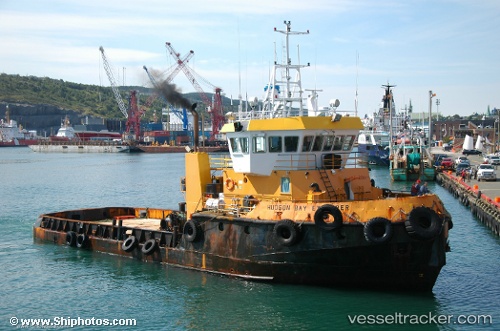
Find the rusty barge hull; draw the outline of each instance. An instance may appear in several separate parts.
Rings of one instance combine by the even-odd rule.
[[[148,261],[247,279],[284,283],[303,284],[337,287],[363,287],[384,290],[408,290],[427,291],[431,290],[445,261],[446,241],[443,229],[438,237],[426,240],[411,238],[405,229],[404,223],[395,224],[390,242],[380,244],[369,243],[363,236],[363,225],[347,224],[334,231],[325,231],[312,224],[303,224],[297,231],[296,241],[292,244],[284,237],[277,237],[274,228],[277,222],[271,221],[241,219],[202,213],[194,214],[191,221],[186,222],[181,212],[156,209],[115,207],[77,210],[41,215],[34,226],[33,233],[35,242],[47,242]]]

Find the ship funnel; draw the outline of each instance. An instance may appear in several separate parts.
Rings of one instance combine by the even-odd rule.
[[[199,134],[199,117],[197,112],[196,111],[197,103],[193,103],[190,110],[193,116],[193,133],[194,147],[194,152],[197,152],[198,150]]]

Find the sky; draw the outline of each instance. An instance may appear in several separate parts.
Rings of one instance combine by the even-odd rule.
[[[356,0],[186,0],[182,1],[152,0],[135,1],[123,0],[0,0],[0,73],[53,78],[76,83],[110,86],[99,47],[103,47],[118,85],[151,87],[144,65],[152,72],[164,75],[177,65],[165,46],[168,41],[182,58],[192,50],[194,54],[187,64],[205,92],[213,92],[214,87],[220,87],[227,97],[262,98],[274,59],[283,59],[284,36],[273,29],[285,30],[284,21],[290,21],[292,30],[310,33],[290,37],[292,64],[311,64],[301,71],[303,89],[319,89],[319,106],[327,106],[332,99],[340,99],[339,110],[354,111],[357,93],[358,113],[360,117],[378,110],[384,90],[381,86],[388,83],[394,86],[394,99],[397,110],[407,108],[411,102],[414,112],[429,112],[431,102],[433,113],[464,116],[474,113],[485,114],[488,108],[500,108],[500,23],[500,1],[496,0]],[[195,88],[181,71],[172,81],[182,93],[194,92]],[[431,100],[429,90],[436,94]]]

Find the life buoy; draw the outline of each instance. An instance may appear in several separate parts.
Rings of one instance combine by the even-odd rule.
[[[409,216],[405,222],[405,226],[407,231],[410,236],[415,237],[421,239],[431,239],[435,237],[440,233],[442,226],[442,221],[439,217],[435,211],[427,207],[416,207],[410,212]]]
[[[137,244],[137,240],[135,236],[130,236],[123,242],[122,246],[122,250],[126,252],[130,252],[134,249]]]
[[[314,219],[316,225],[324,230],[328,231],[337,229],[341,227],[343,222],[342,214],[340,210],[336,207],[332,205],[326,204],[322,206],[315,212]],[[329,217],[333,218],[333,222],[326,222],[325,220],[331,218]]]
[[[198,240],[200,235],[201,235],[201,229],[199,225],[196,221],[192,220],[188,220],[185,224],[183,230],[183,234],[189,242],[194,242]]]
[[[155,239],[148,239],[143,245],[141,250],[143,254],[147,255],[151,255],[158,247],[158,243],[157,242]]]
[[[226,188],[230,191],[234,190],[235,186],[235,183],[231,178],[227,178],[225,182],[225,184]]]
[[[365,224],[363,232],[366,240],[371,243],[380,244],[388,242],[392,238],[393,232],[393,228],[391,222],[386,218],[380,217],[376,217],[371,219]]]
[[[298,229],[295,223],[291,220],[285,219],[287,220],[281,220],[277,222],[273,229],[273,233],[278,243],[284,246],[290,246],[294,245],[297,241],[298,237]]]
[[[85,248],[87,245],[89,241],[89,237],[85,234],[81,234],[77,236],[76,246],[79,248]]]
[[[66,235],[66,245],[71,246],[76,246],[77,235],[76,232],[72,231],[68,231]]]

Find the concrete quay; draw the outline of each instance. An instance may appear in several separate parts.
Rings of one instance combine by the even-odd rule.
[[[460,176],[455,176],[455,171],[443,171],[437,175],[436,181],[453,195],[463,205],[470,208],[472,214],[481,222],[491,229],[494,234],[500,235],[500,182],[498,178],[498,171],[500,171],[500,166],[496,166],[497,170],[497,181],[478,181],[474,179],[468,179],[462,180]],[[471,166],[475,166],[483,162],[483,156],[477,155],[471,155],[467,157],[471,161]],[[463,155],[460,153],[447,153],[437,150],[442,148],[433,148],[432,153],[446,154],[453,159]]]

